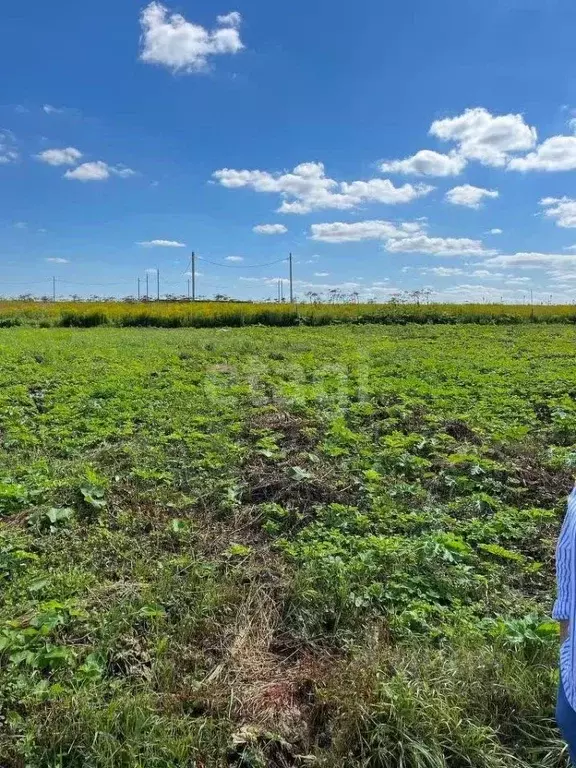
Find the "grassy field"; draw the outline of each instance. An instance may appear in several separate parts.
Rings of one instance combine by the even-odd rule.
[[[0,331],[0,765],[4,768],[297,768],[517,768],[566,766],[566,759],[552,721],[559,627],[548,619],[554,593],[553,550],[576,463],[576,396],[575,335],[571,325],[514,326],[359,326],[201,330],[16,328]]]
[[[551,323],[576,323],[576,305],[438,304],[299,304],[295,305],[285,304],[198,301],[194,303],[186,302],[56,302],[0,301],[0,328],[18,325],[41,327],[93,327],[103,325],[126,327],[239,327],[249,325],[294,326],[304,325],[317,326],[341,323],[364,324],[404,324],[408,323],[429,324],[505,324],[530,322]]]

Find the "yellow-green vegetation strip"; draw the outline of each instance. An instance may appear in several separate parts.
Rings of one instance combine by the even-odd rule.
[[[102,325],[125,327],[240,327],[250,325],[283,326],[318,326],[342,323],[400,325],[409,323],[428,324],[462,324],[572,323],[576,322],[576,307],[572,305],[453,304],[357,303],[280,304],[251,302],[179,301],[85,301],[53,302],[6,300],[0,302],[0,328],[24,325],[39,327],[94,327]]]

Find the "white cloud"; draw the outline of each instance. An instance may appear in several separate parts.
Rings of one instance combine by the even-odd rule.
[[[53,107],[55,106],[49,104],[45,104],[42,108],[45,113],[50,115],[51,114],[61,114],[66,112],[66,108],[61,108]]]
[[[19,154],[16,148],[16,141],[14,136],[11,131],[5,130],[0,132],[0,165],[5,165],[17,161],[19,158]]]
[[[545,208],[544,215],[549,218],[553,219],[559,227],[566,228],[576,228],[576,200],[566,197],[561,198],[545,198],[540,201],[540,205]]]
[[[488,234],[494,235],[498,235],[503,234],[503,230],[499,228],[493,228],[488,231]]]
[[[435,187],[422,184],[415,185],[405,184],[401,187],[395,187],[389,179],[373,179],[368,181],[355,181],[350,183],[342,182],[340,186],[344,196],[350,199],[350,208],[363,202],[378,202],[388,204],[407,203],[417,198],[429,194]]]
[[[526,283],[531,282],[532,279],[529,277],[514,277],[505,281],[506,284],[511,285],[520,285]]]
[[[243,257],[239,256],[229,256],[225,258],[226,261],[235,262],[241,262],[245,259]]]
[[[53,166],[70,165],[70,166],[75,165],[82,156],[82,152],[73,147],[68,147],[63,149],[48,149],[36,155],[36,159]]]
[[[380,169],[384,172],[399,173],[412,175],[443,177],[460,174],[467,164],[467,159],[455,153],[444,154],[429,150],[421,150],[415,154],[402,160],[386,161],[381,164]]]
[[[28,228],[28,224],[26,222],[20,221],[14,223],[14,228],[21,230],[24,230]]]
[[[280,234],[284,234],[288,231],[286,227],[282,224],[261,224],[253,227],[253,232],[260,234],[271,235]]]
[[[576,267],[576,255],[530,252],[519,252],[514,254],[507,254],[497,255],[485,261],[483,265],[490,265],[508,268],[531,269],[541,269],[552,268],[556,270],[574,270]]]
[[[242,18],[237,11],[217,18],[217,29],[208,30],[200,25],[189,22],[182,15],[175,13],[170,14],[167,8],[158,2],[151,2],[142,12],[140,19],[142,30],[141,44],[142,48],[140,56],[141,60],[149,63],[163,65],[173,70],[190,73],[206,70],[209,57],[224,54],[236,54],[244,48],[238,29]]]
[[[508,169],[522,171],[538,170],[551,172],[556,171],[566,171],[576,169],[576,136],[553,136],[542,143],[536,149],[525,156],[512,159],[508,164]]]
[[[316,277],[325,277],[329,276],[330,273],[326,272],[315,272],[314,275]]]
[[[122,165],[119,165],[114,167],[109,167],[110,172],[115,175],[121,178],[129,178],[138,174],[132,169]]]
[[[573,272],[568,273],[561,270],[553,270],[549,273],[551,282],[557,282],[576,281],[576,274]]]
[[[477,209],[481,207],[484,198],[497,198],[499,195],[499,191],[486,189],[466,184],[452,188],[446,193],[445,197],[448,202],[454,205],[465,206],[473,209]]]
[[[456,142],[458,150],[458,154],[470,160],[476,160],[487,166],[500,167],[505,166],[509,158],[509,154],[529,150],[536,144],[537,138],[536,129],[526,124],[521,114],[492,115],[486,108],[477,107],[465,110],[460,116],[434,121],[430,129],[430,134],[442,140]]]
[[[382,220],[368,220],[352,223],[338,222],[315,224],[311,225],[311,239],[331,243],[354,242],[365,240],[385,240],[409,236],[423,231],[422,226],[415,222],[406,222],[398,224]]]
[[[452,277],[452,276],[464,274],[464,270],[459,268],[439,267],[435,267],[433,268],[427,268],[420,270],[421,273],[426,274],[433,274],[439,277]]]
[[[181,248],[186,247],[186,244],[178,241],[167,240],[163,239],[154,239],[156,240],[138,242],[137,245],[148,248],[157,247],[162,247]]]
[[[424,234],[413,236],[388,241],[385,246],[387,251],[395,253],[418,253],[442,256],[472,256],[491,255],[496,253],[496,251],[484,248],[481,241],[465,238],[452,238],[430,237]]]
[[[45,261],[48,262],[58,264],[64,264],[69,263],[69,260],[68,260],[64,258],[54,257],[49,257],[51,258],[46,258]]]
[[[380,220],[368,220],[353,223],[337,222],[311,225],[311,239],[332,243],[355,242],[366,240],[383,240],[387,251],[397,253],[423,253],[442,256],[464,255],[477,256],[489,256],[497,253],[497,251],[484,248],[481,241],[464,238],[449,238],[429,237],[425,231],[425,222],[406,222],[396,223]]]
[[[227,27],[232,27],[237,28],[241,25],[242,17],[240,13],[236,11],[234,11],[227,14],[217,16],[217,23],[222,26]]]
[[[107,180],[110,176],[110,170],[108,165],[102,161],[98,161],[94,162],[88,162],[84,163],[73,170],[66,171],[65,178],[84,182],[93,181],[102,181]]]
[[[248,187],[260,192],[279,194],[284,199],[278,212],[303,214],[322,209],[337,209],[344,210],[353,208],[364,202],[377,202],[390,204],[407,203],[432,191],[433,187],[422,184],[415,185],[407,184],[396,188],[389,179],[373,179],[368,181],[338,182],[326,176],[324,164],[316,162],[306,162],[295,167],[292,172],[281,174],[273,174],[266,171],[254,170],[236,170],[226,168],[215,171],[212,176],[223,186],[233,189]]]
[[[478,303],[481,299],[489,301],[500,302],[503,298],[510,299],[516,296],[519,289],[512,289],[496,286],[490,286],[472,283],[453,286],[444,289],[442,294],[437,295],[437,299],[440,301],[444,300],[460,302],[467,301]]]
[[[504,273],[497,272],[495,273],[485,269],[476,269],[469,274],[473,277],[492,278],[490,279],[502,278]]]
[[[85,162],[73,170],[68,170],[64,175],[65,178],[84,182],[95,181],[106,181],[113,175],[123,178],[128,178],[137,174],[136,172],[129,168],[122,166],[110,166],[103,161]]]

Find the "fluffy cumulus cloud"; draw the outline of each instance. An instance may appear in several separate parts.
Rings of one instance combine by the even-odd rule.
[[[186,247],[186,244],[181,242],[177,241],[162,239],[154,239],[156,240],[144,241],[138,242],[137,244],[143,247],[150,248],[156,247],[160,247],[181,248]]]
[[[493,228],[488,231],[488,234],[494,235],[498,235],[503,234],[503,230],[499,228]]]
[[[227,14],[219,15],[217,17],[217,22],[220,26],[237,28],[240,27],[242,20],[241,13],[234,11]]]
[[[540,204],[544,209],[544,215],[549,218],[553,219],[559,227],[566,228],[576,228],[576,200],[567,197],[559,198],[548,197],[541,200]]]
[[[552,268],[556,270],[574,270],[576,267],[576,255],[533,252],[519,252],[514,254],[501,254],[488,259],[483,263],[486,265],[497,266],[507,268],[532,269],[545,269]]]
[[[331,243],[356,242],[370,240],[381,240],[386,250],[393,253],[417,253],[441,256],[492,256],[498,252],[484,247],[481,241],[464,238],[453,238],[431,237],[425,232],[426,224],[422,221],[397,223],[381,220],[367,220],[353,223],[337,222],[311,225],[311,239]]]
[[[450,189],[446,194],[446,199],[449,203],[474,209],[480,208],[485,198],[497,198],[499,195],[498,191],[486,189],[466,184]]]
[[[543,142],[532,152],[523,157],[513,158],[508,165],[508,169],[527,172],[531,170],[542,171],[567,171],[576,169],[576,136],[559,136],[551,137]]]
[[[523,114],[494,115],[482,106],[465,110],[462,114],[434,121],[428,133],[441,141],[452,142],[456,147],[446,155],[426,148],[402,160],[385,161],[381,166],[382,171],[428,176],[448,176],[460,174],[469,161],[477,161],[486,166],[499,167],[522,172],[533,171],[561,171],[576,170],[576,135],[558,135],[550,137],[538,145],[536,128],[526,123]],[[569,124],[573,131],[576,122],[574,118]]]
[[[102,161],[96,161],[94,162],[88,162],[84,163],[73,170],[66,171],[65,178],[72,180],[76,180],[84,182],[95,181],[106,181],[110,176],[110,170],[108,165]]]
[[[433,121],[429,133],[441,140],[453,142],[457,145],[457,154],[469,160],[475,160],[487,166],[500,167],[505,166],[511,154],[527,151],[533,148],[537,140],[537,133],[535,128],[528,125],[521,114],[492,115],[486,108],[478,107],[465,110],[460,116]]]
[[[258,234],[269,235],[284,234],[288,231],[286,227],[282,224],[261,224],[253,227],[253,232]]]
[[[35,158],[51,166],[74,165],[82,158],[82,152],[73,147],[69,147],[61,149],[49,149],[39,153]]]
[[[225,168],[214,172],[213,178],[223,186],[232,189],[247,187],[259,192],[280,194],[283,201],[277,212],[286,213],[305,214],[315,210],[328,209],[352,209],[365,202],[376,202],[388,204],[407,203],[432,191],[433,187],[423,184],[413,185],[408,183],[396,188],[389,179],[372,179],[368,181],[339,182],[326,176],[324,164],[316,162],[307,162],[296,166],[290,173],[276,174],[259,170],[237,170]]]
[[[380,167],[381,171],[411,175],[438,177],[445,177],[460,174],[467,164],[466,158],[454,152],[444,154],[429,150],[420,150],[415,154],[402,160],[384,161]]]
[[[356,242],[367,240],[386,240],[408,236],[422,232],[421,224],[417,222],[407,222],[398,224],[383,220],[368,220],[351,223],[339,222],[316,224],[311,225],[311,239],[331,243]]]
[[[484,248],[481,241],[467,238],[453,238],[431,237],[424,234],[388,241],[385,246],[387,251],[395,253],[413,253],[428,254],[438,256],[486,256],[496,253],[496,251]]]
[[[65,264],[69,263],[69,260],[65,259],[66,258],[54,257],[50,257],[45,259],[45,261],[50,263],[57,264]]]
[[[75,180],[83,182],[102,181],[106,181],[113,175],[122,178],[129,178],[137,174],[131,169],[124,166],[111,166],[103,161],[85,162],[74,169],[66,171],[64,177],[70,180]]]
[[[225,258],[226,261],[233,262],[241,262],[245,259],[243,257],[239,256],[229,256]]]
[[[217,17],[217,25],[215,29],[209,30],[200,25],[186,20],[182,15],[170,12],[165,6],[158,2],[151,2],[142,12],[140,20],[142,30],[140,59],[144,62],[166,66],[175,72],[185,72],[190,73],[205,70],[211,57],[224,54],[236,54],[244,48],[239,32],[241,21],[241,15],[235,11]]]
[[[0,165],[6,165],[18,160],[19,156],[16,146],[16,140],[11,131],[5,130],[0,132]]]

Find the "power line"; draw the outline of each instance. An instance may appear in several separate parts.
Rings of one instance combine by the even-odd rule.
[[[126,280],[118,282],[94,283],[96,282],[82,282],[63,280],[58,277],[58,282],[69,285],[86,286],[100,286],[98,287],[107,286],[126,285],[132,283],[132,280]]]
[[[206,259],[202,257],[196,256],[195,258],[215,266],[237,269],[254,268],[269,266],[282,262],[285,262],[289,259],[283,258],[270,262],[259,264],[252,264],[236,265],[219,263]]]

